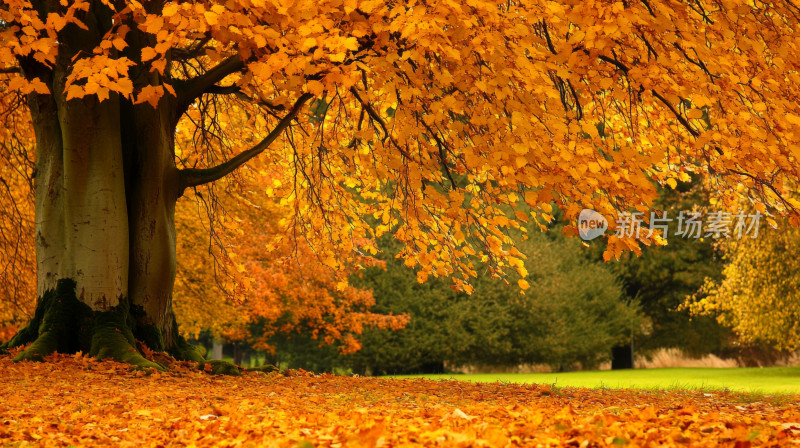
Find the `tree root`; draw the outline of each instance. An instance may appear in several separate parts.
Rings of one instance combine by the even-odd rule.
[[[209,360],[198,363],[198,369],[202,370],[214,375],[224,375],[239,376],[241,372],[240,367],[230,362],[219,360]]]
[[[54,352],[65,353],[74,353],[88,348],[90,354],[99,359],[109,358],[141,368],[153,368],[164,371],[164,366],[146,359],[136,350],[129,316],[127,299],[121,298],[119,305],[106,312],[95,312],[78,300],[75,294],[75,281],[68,279],[58,280],[56,288],[45,293],[39,303],[33,319],[5,347],[10,348],[32,342],[30,346],[14,358],[14,362],[25,361],[43,361],[46,356]]]
[[[75,290],[76,284],[72,279],[60,279],[55,289],[45,292],[38,304],[33,319],[7,343],[0,346],[0,350],[31,344],[15,357],[13,361],[43,361],[46,356],[54,352],[67,353],[86,351],[96,359],[112,359],[142,369],[166,370],[170,363],[170,355],[177,360],[195,362],[200,370],[213,374],[226,375],[239,375],[242,370],[251,370],[265,372],[278,371],[275,366],[263,366],[251,369],[245,369],[225,361],[205,359],[205,349],[188,343],[179,333],[176,321],[172,329],[175,340],[174,345],[164,354],[164,339],[160,330],[155,326],[137,323],[136,314],[142,310],[131,309],[126,298],[121,297],[117,306],[105,312],[95,311],[77,299]],[[141,352],[137,347],[137,341],[141,346]]]
[[[129,314],[127,304],[121,300],[119,305],[110,311],[95,313],[91,344],[90,355],[100,359],[110,358],[120,362],[130,364],[138,368],[153,368],[160,371],[164,371],[165,367],[158,363],[146,359],[136,348],[136,343],[128,319]]]
[[[202,363],[206,362],[205,356],[205,350],[197,346],[188,343],[182,335],[181,337],[178,330],[177,323],[174,324],[173,333],[176,338],[174,345],[168,352],[171,355],[176,359],[182,361],[194,361],[192,362]]]
[[[245,369],[248,371],[257,371],[265,373],[277,372],[281,370],[277,367],[277,366],[269,364],[264,365]]]
[[[197,363],[198,369],[214,375],[231,375],[236,376],[240,375],[240,368],[234,364],[224,361],[214,360],[205,360],[206,351],[204,347],[191,344],[179,333],[177,322],[173,318],[173,323],[172,334],[175,335],[175,344],[166,352],[178,361],[189,361]],[[153,347],[145,341],[149,348],[153,350]],[[160,340],[161,335],[159,330],[158,335]],[[158,331],[154,327],[153,331]]]
[[[91,318],[91,309],[79,301],[75,295],[75,282],[68,279],[61,279],[57,284],[56,289],[45,292],[38,306],[33,320],[16,336],[10,342],[9,347],[23,345],[32,339],[32,343],[29,347],[14,358],[15,363],[23,360],[42,361],[44,357],[54,352],[70,353],[79,350],[81,345],[87,339],[87,335],[84,331],[86,320]]]

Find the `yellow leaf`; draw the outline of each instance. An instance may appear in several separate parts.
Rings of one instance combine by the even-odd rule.
[[[358,40],[354,37],[349,37],[345,39],[344,43],[344,47],[349,50],[354,51],[358,50],[359,48]]]
[[[502,247],[502,243],[500,239],[493,235],[490,235],[486,238],[488,243],[491,250],[496,253],[499,253]]]
[[[112,41],[114,48],[115,48],[120,51],[124,49],[124,48],[128,46],[125,40],[121,38],[117,38]]]
[[[99,87],[99,85],[95,82],[87,82],[84,87],[84,88],[85,95],[92,95],[96,93]]]
[[[74,98],[82,98],[84,95],[84,91],[82,87],[77,85],[72,84],[67,90],[67,98],[66,98],[68,101]]]
[[[703,115],[703,111],[699,109],[692,109],[687,113],[687,117],[691,119],[698,119],[702,117]]]
[[[316,96],[321,96],[324,91],[324,86],[320,81],[312,80],[307,83],[307,91],[312,94]]]
[[[156,51],[151,47],[146,47],[142,49],[141,54],[141,60],[144,62],[148,61],[156,57],[157,55]]]
[[[99,100],[101,102],[109,98],[109,89],[105,87],[99,87],[96,93]]]
[[[162,11],[162,15],[165,17],[170,17],[174,15],[178,12],[179,8],[179,4],[173,3],[164,7]]]
[[[153,108],[157,108],[160,99],[164,92],[163,87],[159,86],[144,86],[139,93],[135,102],[135,104],[138,104],[146,102],[150,104]]]
[[[217,25],[218,21],[218,16],[219,15],[214,12],[210,11],[204,11],[204,16],[208,25],[212,26]]]
[[[309,37],[304,40],[300,47],[300,50],[305,52],[306,51],[312,48],[317,46],[317,42],[315,38],[311,37]]]
[[[538,194],[535,192],[530,190],[525,192],[524,198],[526,203],[531,206],[535,206],[538,201]]]
[[[36,93],[45,95],[50,93],[49,87],[38,78],[34,78],[30,83]]]
[[[512,147],[517,154],[524,155],[528,153],[529,151],[529,146],[525,144],[521,143],[517,143],[512,145]]]
[[[8,86],[9,90],[15,91],[16,90],[21,90],[28,85],[26,81],[23,77],[19,76],[16,77],[12,78],[9,82]]]

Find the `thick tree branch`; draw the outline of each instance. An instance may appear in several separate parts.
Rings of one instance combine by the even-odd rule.
[[[181,83],[178,95],[178,101],[181,106],[190,104],[210,88],[229,75],[238,71],[244,68],[244,63],[238,54],[226,59],[202,75]]]
[[[13,74],[20,73],[20,68],[18,67],[6,67],[4,68],[0,68],[0,74]]]
[[[227,86],[212,85],[206,89],[204,93],[223,95],[233,95],[237,94],[241,92],[241,88],[235,85]]]
[[[265,150],[271,143],[277,139],[296,117],[305,103],[313,97],[311,94],[305,93],[298,98],[291,109],[287,114],[272,130],[266,137],[253,147],[241,153],[229,160],[219,165],[210,168],[202,169],[186,169],[180,170],[181,185],[182,189],[188,188],[215,181],[234,171],[237,168]]]

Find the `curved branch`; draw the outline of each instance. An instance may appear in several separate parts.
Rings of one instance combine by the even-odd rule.
[[[210,88],[229,75],[243,69],[244,63],[238,54],[229,57],[203,74],[189,80],[178,83],[179,87],[178,98],[178,103],[182,112],[190,104]]]
[[[296,117],[305,103],[314,96],[306,92],[298,98],[291,109],[287,114],[272,130],[266,137],[253,147],[241,153],[229,160],[211,168],[201,169],[197,169],[189,168],[180,170],[181,191],[186,188],[196,186],[215,181],[234,171],[234,170],[265,150],[271,143],[277,139]]]

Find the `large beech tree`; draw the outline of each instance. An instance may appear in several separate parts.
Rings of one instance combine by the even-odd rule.
[[[797,201],[784,195],[797,181],[800,138],[798,6],[792,3],[686,0],[500,2],[473,0],[390,2],[378,0],[162,1],[4,0],[0,8],[0,63],[3,115],[18,127],[4,134],[4,164],[15,164],[11,155],[35,149],[35,219],[38,301],[36,317],[10,344],[33,342],[17,359],[35,359],[53,351],[90,350],[93,354],[150,366],[134,349],[134,337],[183,358],[199,358],[178,336],[171,304],[175,267],[174,206],[185,190],[222,179],[257,155],[284,177],[263,190],[294,212],[283,224],[286,233],[307,240],[323,265],[336,269],[375,249],[370,239],[390,231],[406,246],[402,254],[410,266],[418,265],[420,281],[431,275],[455,277],[455,286],[471,292],[476,260],[486,261],[498,276],[511,268],[524,275],[524,262],[504,231],[530,219],[548,221],[555,202],[572,221],[585,206],[611,217],[618,211],[645,211],[656,196],[653,181],[672,185],[693,171],[715,178],[722,204],[734,208],[742,195],[754,200],[761,210],[788,214],[791,224],[798,224]],[[609,237],[606,259],[639,246],[634,238]]]

